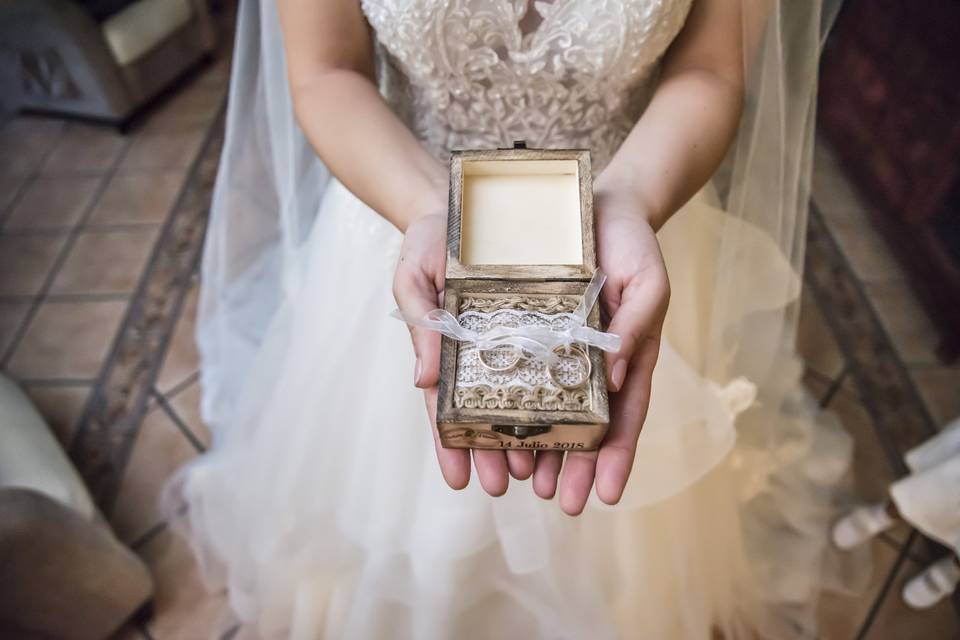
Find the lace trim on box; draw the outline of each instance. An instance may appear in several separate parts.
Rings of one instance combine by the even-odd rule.
[[[551,379],[545,363],[526,358],[510,371],[493,371],[481,364],[478,349],[473,344],[461,344],[459,349],[454,397],[454,405],[461,408],[544,410],[588,410],[590,406],[590,395],[587,387],[569,390],[557,386]],[[577,307],[578,298],[566,296],[549,297],[497,298],[465,297],[461,303],[458,319],[464,327],[482,333],[496,326],[541,326],[562,330],[577,321],[570,312]],[[508,349],[502,352],[496,351],[487,354],[487,362],[497,367],[509,362],[511,354]],[[564,371],[562,366],[559,375],[576,376],[576,370]]]

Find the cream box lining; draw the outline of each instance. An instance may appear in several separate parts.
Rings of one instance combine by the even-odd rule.
[[[583,258],[578,164],[576,160],[477,160],[463,162],[460,262],[466,265],[580,265]]]

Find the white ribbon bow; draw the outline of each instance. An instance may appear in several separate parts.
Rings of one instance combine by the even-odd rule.
[[[443,309],[435,309],[428,312],[421,318],[412,317],[397,309],[390,315],[410,325],[435,331],[458,341],[475,344],[479,350],[488,350],[500,346],[508,345],[527,351],[533,358],[553,365],[558,361],[557,348],[562,346],[566,352],[573,343],[593,346],[611,353],[619,352],[621,345],[621,337],[615,334],[602,332],[587,326],[587,317],[597,300],[606,278],[603,272],[597,268],[592,277],[578,306],[570,315],[571,321],[565,329],[558,329],[542,326],[521,326],[517,327],[497,326],[482,333],[462,326],[454,315]]]

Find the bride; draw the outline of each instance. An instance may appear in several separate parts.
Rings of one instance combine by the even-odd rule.
[[[215,430],[212,450],[179,473],[168,489],[167,509],[178,516],[212,585],[228,587],[232,609],[265,638],[612,638],[807,637],[814,634],[817,595],[830,579],[823,570],[833,491],[846,469],[850,444],[798,386],[802,368],[792,351],[803,250],[819,48],[834,11],[813,0],[552,0],[244,0],[241,5],[225,142],[204,258],[200,325],[205,417]],[[606,360],[612,407],[611,430],[597,453],[447,450],[439,446],[434,422],[440,337],[388,318],[395,305],[413,317],[437,307],[442,295],[449,149],[509,147],[515,139],[543,148],[589,148],[593,157],[599,264],[609,277],[600,302],[610,331],[623,337],[623,348]]]

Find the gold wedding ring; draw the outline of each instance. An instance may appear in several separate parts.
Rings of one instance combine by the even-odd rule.
[[[554,348],[554,352],[561,358],[561,362],[547,366],[547,372],[550,379],[556,386],[566,390],[574,390],[586,386],[589,381],[592,371],[591,361],[585,348],[576,343],[572,343],[568,346],[562,345]],[[570,374],[569,369],[561,370],[563,359],[575,359],[578,363],[578,368],[582,373],[571,383],[565,374]]]
[[[487,370],[494,373],[506,373],[511,371],[517,367],[522,358],[522,350],[518,347],[514,345],[505,344],[489,349],[478,349],[477,353],[480,364]]]

